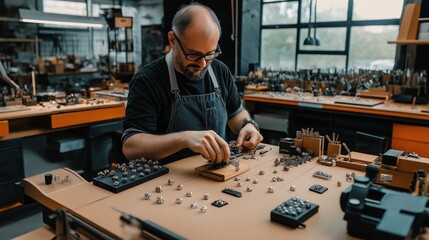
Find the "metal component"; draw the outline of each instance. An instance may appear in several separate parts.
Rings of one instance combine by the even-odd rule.
[[[192,193],[193,195],[192,191],[188,191],[190,192],[186,192],[186,196],[188,197],[192,197]]]
[[[261,170],[259,171],[259,175],[264,175],[265,173],[265,171]]]
[[[175,202],[178,204],[181,204],[183,202],[183,198],[177,197]]]
[[[182,190],[183,188],[183,184],[178,184],[176,188],[178,190]]]
[[[200,210],[202,213],[206,213],[208,208],[204,205],[203,205]]]
[[[209,194],[208,193],[204,193],[203,196],[203,200],[208,200],[209,198]]]
[[[291,185],[290,187],[290,191],[295,191],[296,190],[296,186],[295,185]]]
[[[269,192],[267,193],[274,193],[274,188],[273,187],[269,187],[267,191]]]
[[[155,191],[155,192],[160,193],[161,193],[163,189],[162,190],[162,186],[156,186]]]
[[[151,193],[147,192],[144,194],[144,199],[146,200],[150,200],[152,195]]]
[[[242,183],[241,182],[237,182],[236,186],[238,187],[242,187]]]
[[[195,202],[193,202],[190,206],[191,208],[196,209],[198,206],[199,205]]]
[[[159,204],[163,204],[164,202],[164,198],[162,196],[158,196],[156,200],[156,203]]]
[[[258,180],[254,179],[253,182],[253,184],[258,184]]]
[[[168,185],[172,186],[175,182],[175,180],[173,179],[168,179]]]
[[[250,187],[247,187],[246,191],[248,192],[252,192],[254,190]]]

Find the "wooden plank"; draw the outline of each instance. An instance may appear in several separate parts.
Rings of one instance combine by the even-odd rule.
[[[90,123],[107,120],[122,118],[125,116],[125,106],[121,104],[121,106],[109,108],[106,108],[91,110],[82,111],[66,113],[51,115],[51,128],[55,129],[65,127],[78,125],[83,124]]]
[[[9,125],[7,120],[3,121],[0,121],[0,137],[4,137],[9,135]]]
[[[404,40],[415,40],[417,36],[418,29],[421,4],[419,3],[410,3],[408,4],[407,4],[402,18],[397,40],[399,41]]]

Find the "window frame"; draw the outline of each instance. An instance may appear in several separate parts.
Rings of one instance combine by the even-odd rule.
[[[308,30],[308,22],[302,23],[301,20],[302,0],[281,0],[266,2],[262,0],[261,3],[260,13],[261,19],[260,24],[259,57],[258,61],[261,62],[262,40],[262,31],[266,29],[278,29],[293,28],[297,29],[295,56],[295,72],[298,68],[298,56],[303,54],[308,55],[316,54],[321,55],[344,55],[346,60],[345,66],[348,71],[349,67],[349,59],[351,39],[351,31],[352,27],[363,26],[371,26],[394,25],[400,26],[400,17],[396,19],[362,20],[352,20],[353,14],[353,6],[354,0],[348,0],[348,6],[347,19],[344,21],[317,22],[317,28],[344,27],[346,28],[345,51],[329,50],[300,50],[300,43],[304,40],[300,38],[300,34],[301,30]],[[285,2],[291,2],[296,1],[298,2],[297,24],[280,24],[262,25],[262,20],[263,8],[265,4],[271,4]],[[402,10],[404,8],[406,0],[404,0]]]

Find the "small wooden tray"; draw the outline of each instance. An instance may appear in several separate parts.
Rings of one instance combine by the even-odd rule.
[[[228,165],[222,168],[217,169],[212,167],[211,164],[206,164],[195,168],[195,172],[200,175],[209,178],[219,181],[225,181],[243,173],[249,170],[250,168],[250,164],[245,162],[240,162],[239,170],[237,172],[235,167],[231,165]]]

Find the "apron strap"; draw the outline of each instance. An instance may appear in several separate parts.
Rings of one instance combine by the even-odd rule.
[[[178,87],[176,76],[173,64],[172,57],[172,53],[171,51],[167,54],[166,59],[167,65],[169,73],[169,77],[170,85],[171,92],[175,94],[175,98],[176,102],[179,102],[181,98],[179,93],[180,91]]]
[[[221,94],[221,90],[220,90],[218,82],[211,65],[208,66],[208,71],[216,92],[219,96],[220,98]]]

